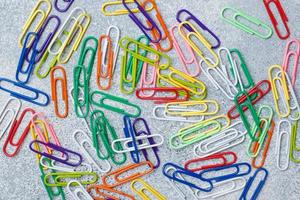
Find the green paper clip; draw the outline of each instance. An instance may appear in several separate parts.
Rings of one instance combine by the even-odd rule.
[[[298,151],[300,151],[300,147],[298,147],[296,142],[298,126],[299,121],[296,121],[292,126],[292,128],[290,140],[290,146],[289,157],[291,161],[296,163],[300,163],[300,158],[296,159],[294,156],[294,151],[300,152]]]
[[[94,105],[111,111],[114,112],[124,115],[127,115],[133,118],[135,118],[139,117],[141,113],[141,108],[136,105],[132,103],[131,103],[126,99],[115,96],[99,91],[93,91],[90,95],[90,102]],[[113,101],[111,102],[122,104],[117,106],[112,106],[108,104],[105,103],[105,101]],[[127,109],[129,109],[133,112],[127,111],[125,109],[119,108],[122,106],[127,106]],[[97,101],[95,100],[94,99],[96,95],[100,95],[101,97]]]
[[[54,172],[45,175],[44,180],[45,185],[52,187],[63,186],[67,186],[68,182],[67,180],[63,181],[63,179],[80,179],[85,176],[89,176],[93,178],[91,180],[89,177],[88,181],[83,181],[79,180],[82,185],[86,185],[95,183],[98,179],[98,177],[96,173],[94,172]],[[48,177],[54,177],[54,181],[52,182],[48,182]]]
[[[87,78],[87,74],[86,69],[84,66],[79,65],[75,67],[74,66],[73,73],[73,95],[75,111],[76,115],[80,118],[85,118],[88,116],[89,110],[89,82]],[[80,84],[80,75],[84,76],[83,77],[83,84]],[[80,91],[83,91],[83,97],[82,99],[79,95]],[[81,107],[85,107],[85,113],[81,108]]]
[[[125,163],[127,158],[125,153],[121,154],[117,154],[122,156],[123,158],[119,161],[115,158],[117,155],[113,150],[111,146],[111,141],[117,140],[118,138],[114,128],[112,127],[106,118],[103,112],[99,110],[98,110],[91,112],[90,123],[92,134],[93,145],[96,150],[97,154],[98,157],[103,160],[106,160],[110,158],[113,162],[114,164],[119,165]],[[102,154],[100,147],[104,147],[107,153],[106,154]],[[118,148],[118,150],[122,150],[122,146],[119,143],[116,148]],[[111,140],[109,139],[111,136]]]
[[[273,33],[272,29],[270,27],[259,20],[253,17],[249,16],[242,12],[236,9],[229,7],[225,7],[221,12],[221,18],[225,21],[229,23],[237,28],[250,34],[258,37],[262,39],[267,39],[271,37]],[[255,30],[248,26],[247,26],[239,21],[238,18],[242,18],[245,20],[265,29],[267,32],[267,34],[265,35]],[[224,13],[229,10],[235,14],[231,17],[233,18],[226,18],[224,14]]]

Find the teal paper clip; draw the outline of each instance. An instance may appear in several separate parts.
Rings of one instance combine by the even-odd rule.
[[[229,7],[225,7],[221,12],[221,18],[225,21],[229,23],[239,29],[250,34],[258,37],[262,39],[267,39],[271,37],[273,33],[272,29],[270,27],[259,20],[253,17],[249,16],[242,12],[236,9]],[[266,30],[266,34],[264,34],[255,30],[252,28],[242,23],[237,19],[240,18],[241,18],[253,24],[257,25],[258,28],[262,27],[262,28]],[[233,13],[233,16],[229,18],[225,17],[225,11]]]
[[[122,98],[99,91],[93,91],[90,95],[90,101],[93,105],[118,113],[122,115],[127,115],[133,118],[135,118],[139,117],[141,113],[141,108],[136,105],[132,103],[131,103],[126,99]],[[104,102],[108,102],[109,101],[114,104],[116,104],[117,102],[118,105],[113,106],[106,103]]]

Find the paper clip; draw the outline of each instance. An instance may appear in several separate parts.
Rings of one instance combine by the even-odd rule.
[[[224,47],[220,47],[218,50],[218,54],[220,61],[219,65],[224,75],[233,85],[237,85],[241,78],[240,77],[238,73],[233,73],[237,71],[237,64],[233,57],[233,56],[228,48]],[[224,51],[225,55],[225,57],[224,59],[223,53]]]
[[[193,101],[177,102],[167,103],[165,106],[165,111],[168,115],[173,116],[184,116],[182,117],[191,116],[195,116],[200,115],[204,116],[217,114],[219,110],[219,104],[214,100],[204,100],[200,101]]]
[[[225,166],[233,164],[237,161],[237,157],[235,153],[230,151],[226,152],[217,153],[206,157],[192,159],[184,163],[184,168],[190,171],[194,172],[207,169]],[[200,165],[195,163],[204,162],[202,163],[206,162],[208,161],[213,164]],[[197,167],[194,167],[192,168],[188,166],[193,165],[193,166],[197,165]]]
[[[13,123],[15,120],[21,108],[22,104],[22,103],[19,99],[13,98],[9,98],[7,102],[4,104],[3,108],[0,113],[0,124],[2,124],[5,120],[6,122],[6,126],[1,129],[0,136],[0,140],[6,132],[8,130],[10,130],[13,125]],[[10,103],[11,105],[13,101],[16,101],[17,103],[18,104],[13,106],[15,107],[9,108]],[[11,114],[11,115],[9,119],[6,119],[7,115],[8,117],[10,112]]]
[[[193,50],[188,43],[184,40],[182,41],[184,44],[184,50],[183,52],[183,48],[180,47],[180,43],[178,41],[175,36],[175,32],[176,28],[178,33],[179,32],[178,25],[175,25],[170,28],[170,33],[173,43],[175,51],[178,57],[183,68],[183,72],[190,76],[195,77],[199,75],[200,73],[200,67],[196,58]],[[188,52],[190,59],[186,58],[184,54],[184,52]],[[190,67],[193,69],[188,69]]]
[[[276,143],[276,148],[277,164],[277,168],[282,171],[284,171],[288,169],[289,165],[289,157],[291,132],[292,132],[292,127],[291,123],[287,120],[280,120],[278,124],[278,129]],[[286,143],[283,147],[285,148],[283,152],[286,160],[285,159],[284,164],[285,165],[281,166],[282,162],[281,161],[282,145],[283,137],[287,138],[286,139]],[[285,129],[285,130],[282,130],[283,127]],[[285,128],[287,127],[287,129],[286,129]],[[284,125],[285,124],[287,125]]]
[[[184,21],[189,21],[187,22],[193,21],[204,31],[208,32],[214,39],[216,42],[216,44],[210,48],[215,49],[216,49],[220,47],[221,43],[220,39],[209,29],[196,17],[189,11],[185,9],[182,9],[177,12],[176,18],[179,23],[182,23]],[[184,25],[185,28],[191,32],[193,32],[193,28],[188,26],[189,25]],[[187,17],[183,20],[180,19],[180,17],[183,13],[187,14],[188,17]]]
[[[29,32],[26,36],[24,44],[22,50],[19,60],[15,76],[16,80],[24,84],[28,83],[30,77],[32,73],[33,67],[34,69],[35,59],[38,52],[37,46],[39,41],[39,36],[38,34],[33,32]],[[31,54],[31,55],[30,59],[27,59],[28,65],[25,70],[23,67],[24,63],[26,63],[26,58],[29,53],[28,46],[27,48],[28,41],[31,36],[32,36],[33,40],[32,47],[33,51]],[[20,76],[21,74],[25,76],[26,77],[22,78]]]
[[[266,138],[264,142],[264,148],[262,154],[262,158],[259,164],[256,163],[256,160],[258,156],[251,159],[251,166],[255,168],[262,168],[264,165],[267,155],[267,154],[271,140],[272,138],[275,125],[274,120],[273,122],[272,120],[271,125],[267,133]],[[259,143],[257,142],[256,141],[253,147],[253,150],[254,152],[259,151]]]
[[[263,173],[264,175],[262,179],[258,184],[255,189],[250,199],[252,200],[257,199],[257,198],[263,187],[265,183],[268,176],[268,171],[264,168],[260,168],[255,171],[255,172],[248,180],[244,189],[239,199],[240,200],[244,200],[248,199],[247,196],[248,193],[255,179],[258,175],[259,173]]]
[[[116,46],[115,47],[113,51],[114,52],[113,61],[113,71],[114,73],[115,69],[119,52],[120,48],[119,44],[120,38],[121,33],[119,28],[116,26],[111,25],[111,26],[108,27],[106,34],[108,37],[112,38],[112,33],[111,33],[114,28],[116,32],[116,35],[114,39],[112,41],[111,39],[112,46]],[[103,55],[108,55],[107,50],[107,45],[104,45],[104,48]],[[104,56],[102,60],[102,65],[105,65],[107,61],[107,58],[106,60]],[[106,44],[106,41],[104,41],[104,44]]]
[[[50,13],[52,9],[52,6],[50,1],[48,0],[39,0],[33,9],[29,17],[25,23],[22,29],[22,32],[18,40],[18,43],[20,47],[23,47],[23,42],[22,42],[30,28],[35,20],[38,19],[38,16],[41,15],[41,18],[34,24],[36,24],[33,30],[31,31],[37,33],[44,23],[46,19]],[[43,4],[47,5],[47,9],[45,10],[39,9],[41,8]],[[32,43],[32,39],[28,43],[30,46]],[[26,48],[29,46],[25,47]]]
[[[68,179],[73,179],[77,178],[79,179],[83,179],[83,177],[90,177],[86,179],[88,181],[80,180],[80,182],[82,185],[86,185],[95,183],[98,179],[98,177],[96,173],[94,172],[55,172],[53,173],[49,173],[45,175],[44,180],[45,185],[52,187],[59,186],[60,186],[64,187],[68,185],[68,182],[63,180]],[[49,176],[53,176],[54,178],[53,182],[48,182],[48,178]]]
[[[96,110],[91,113],[90,118],[90,123],[92,135],[93,145],[96,151],[97,155],[101,160],[105,160],[110,158],[116,165],[120,165],[124,163],[126,160],[126,154],[122,154],[123,157],[120,161],[116,160],[116,155],[111,146],[111,141],[115,140],[119,138],[118,137],[116,133],[114,128],[113,128],[105,117],[103,112],[99,110]],[[103,155],[100,151],[101,146],[102,146],[104,147],[107,153]],[[116,147],[121,150],[121,148],[120,144]],[[103,145],[99,145],[101,140],[102,144]],[[110,139],[111,136],[111,140]]]
[[[280,39],[284,40],[288,38],[290,36],[290,32],[289,28],[287,24],[288,20],[288,18],[285,13],[284,9],[283,9],[279,0],[263,0],[263,2],[264,4],[271,21],[273,25],[274,30],[275,28],[276,33]],[[281,18],[281,20],[286,30],[286,35],[282,35],[279,29],[278,28],[278,19],[277,21],[270,7],[270,5],[271,3],[275,4],[276,7],[278,11]]]
[[[296,75],[298,67],[300,54],[300,41],[296,39],[292,39],[287,42],[283,59],[283,63],[282,66],[285,72],[287,73],[289,65],[289,62],[292,57],[294,59],[293,70],[291,75],[290,75],[292,82],[293,87],[294,87],[296,80]],[[296,45],[296,51],[292,51],[291,49],[292,45]]]
[[[187,21],[184,21],[178,25],[180,35],[184,38],[184,39],[191,47],[196,53],[199,57],[200,56],[203,61],[210,67],[216,67],[219,63],[219,59],[217,55],[212,49],[212,45],[205,39],[201,33],[197,31],[197,30],[191,23]],[[204,46],[214,59],[216,61],[212,62],[208,61],[203,53],[195,43],[193,42],[192,37],[192,36],[196,37]],[[189,27],[189,33],[186,34],[183,29],[183,27]]]
[[[31,151],[34,151],[32,152],[42,155],[40,156],[44,156],[47,158],[55,160],[58,162],[74,167],[76,167],[80,165],[82,161],[82,157],[80,154],[73,151],[59,146],[50,142],[46,143],[43,142],[38,140],[35,140],[31,142],[29,146]],[[41,151],[38,151],[33,147],[35,143],[37,144],[41,144],[48,148],[50,148],[55,151],[62,153],[63,157],[65,157],[65,158],[54,156],[56,155],[52,155],[46,152]],[[70,155],[73,155],[77,157],[78,159],[75,160],[75,162],[70,162]]]
[[[147,4],[152,4],[150,5],[154,8],[152,10],[147,12],[150,15],[151,12],[156,12],[152,14],[155,16],[155,20],[153,19],[154,22],[158,22],[156,24],[159,30],[162,32],[160,33],[155,29],[154,28],[150,30],[150,33],[154,39],[159,39],[161,33],[161,40],[157,43],[153,43],[157,48],[158,50],[162,52],[166,52],[170,51],[173,47],[173,42],[167,27],[162,16],[161,15],[155,2],[155,0],[145,0],[142,5],[144,9],[147,7]],[[164,48],[162,43],[165,41],[167,41],[168,45],[165,47]],[[152,23],[148,20],[146,22],[149,27],[151,27]]]
[[[67,85],[66,73],[65,70],[60,66],[56,66],[51,70],[50,74],[51,92],[52,100],[54,104],[54,108],[56,116],[60,118],[64,118],[67,117],[68,113],[68,104]],[[64,103],[64,113],[60,113],[59,110],[59,106],[57,96],[57,86],[58,82],[60,82],[62,93],[62,100]],[[55,78],[54,75],[56,70],[59,70],[61,73],[61,77]]]
[[[150,173],[154,170],[154,167],[152,163],[148,161],[143,161],[143,162],[131,164],[124,166],[118,169],[108,173],[102,176],[102,181],[104,186],[112,188],[123,184],[129,182],[142,176],[146,175]],[[144,170],[145,171],[137,170],[137,169],[147,165],[148,169]],[[128,172],[132,170],[136,171],[134,172],[136,173],[128,175]],[[108,183],[107,179],[110,178],[114,180],[109,182]],[[125,173],[128,176],[124,176]],[[121,179],[121,175],[123,175],[122,177]]]
[[[165,163],[162,170],[163,171],[163,175],[172,180],[188,186],[192,188],[206,192],[212,191],[213,187],[212,183],[207,180],[202,178],[199,174],[193,172],[185,169],[173,163]],[[173,173],[169,174],[167,170],[168,167],[172,167],[175,169]],[[188,181],[183,178],[183,176],[190,177],[190,179],[193,178],[195,183]]]
[[[14,138],[27,113],[32,115],[36,112],[33,109],[29,108],[25,108],[22,112],[18,119],[15,118],[12,122],[9,132],[9,133],[3,145],[2,149],[4,154],[8,157],[14,157],[19,151],[29,131],[31,123],[31,121],[28,122],[25,127],[20,137],[17,142],[14,142]],[[8,148],[7,148],[9,144],[14,147],[15,147],[15,150],[11,152],[8,152]]]
[[[157,200],[166,200],[166,198],[151,186],[143,180],[141,179],[135,179],[130,183],[130,187],[132,191],[133,192],[138,195],[141,199],[146,200],[151,200],[151,198],[155,198]],[[138,190],[136,185],[141,185],[141,186]],[[147,194],[146,192],[147,190]],[[152,196],[149,196],[150,195]]]
[[[229,7],[225,7],[221,12],[221,18],[225,21],[229,23],[239,29],[245,32],[258,37],[262,39],[267,39],[271,37],[273,33],[272,29],[270,27],[259,20],[240,11],[236,9]],[[261,27],[266,30],[265,34],[255,30],[249,26],[246,25],[241,22],[240,22],[239,18],[243,19],[249,23],[257,25],[257,27]],[[226,11],[229,12],[233,13],[233,16],[229,18],[225,17],[225,15]]]
[[[221,197],[235,192],[236,191],[242,190],[245,186],[247,181],[245,177],[237,177],[235,178],[229,179],[227,180],[214,183],[213,184],[213,189],[209,193],[205,193],[198,190],[196,192],[197,199],[216,199]]]
[[[251,167],[250,164],[246,163],[236,163],[231,165],[220,167],[209,169],[203,170],[199,173],[199,177],[210,182],[211,184],[214,182],[219,182],[234,178],[248,175],[251,171]],[[226,173],[222,173],[223,170]],[[235,169],[233,170],[228,170],[230,169]],[[230,173],[227,172],[229,171]]]
[[[290,109],[289,102],[290,98],[286,81],[286,78],[285,73],[280,65],[274,65],[269,68],[269,79],[271,84],[272,94],[273,96],[275,109],[280,118],[284,118],[290,115]],[[279,107],[280,97],[284,98],[283,99],[282,102],[284,105],[282,106],[286,109],[285,112],[281,112],[281,111]],[[275,83],[278,82],[279,82],[281,86],[280,85],[282,92],[283,90],[283,96],[280,96],[278,93],[279,87],[278,89],[278,84]],[[276,73],[276,77],[273,77],[274,73],[272,72],[276,69],[277,71],[281,73]]]
[[[9,80],[10,79],[2,78],[0,76],[0,90],[10,93],[11,96],[16,98],[24,100],[37,105],[42,106],[46,106],[48,105],[50,100],[49,96],[45,93],[41,91],[31,87],[25,85],[20,83]],[[18,91],[11,90],[2,86],[1,87],[1,82],[6,82],[6,85],[9,84],[16,87],[20,88],[23,90],[23,94],[16,92]],[[39,98],[40,98],[46,102],[38,102]],[[27,93],[28,94],[26,96],[25,93]],[[26,92],[24,91],[25,89],[26,91]],[[29,92],[30,95],[28,95]]]
[[[97,195],[98,196],[93,195],[93,199],[106,200],[114,200],[125,199],[130,200],[134,200],[136,199],[132,196],[121,191],[116,190],[112,188],[102,185],[91,185],[87,187],[87,192],[92,193]],[[91,191],[94,190],[94,192]]]
[[[73,84],[74,86],[73,91],[73,95],[75,110],[77,117],[82,118],[86,118],[88,115],[90,106],[89,97],[89,82],[87,78],[87,72],[85,67],[80,65],[77,65],[77,66],[73,68]],[[80,74],[82,77],[83,83],[80,83],[81,77],[80,79]],[[83,96],[81,99],[80,95],[83,91]],[[82,109],[83,106],[85,109],[85,111],[83,110]]]
[[[253,87],[247,91],[248,96],[251,97],[251,101],[252,105],[256,104],[259,100],[263,98],[271,89],[271,85],[270,81],[266,80],[261,80]],[[230,119],[235,119],[239,117],[240,115],[236,110],[236,105],[234,105],[228,110],[227,115]],[[247,97],[244,95],[243,95],[238,98],[238,103],[241,104],[247,101]],[[245,112],[248,108],[249,107],[243,106],[242,109]],[[263,85],[267,85],[266,86],[264,89]],[[256,98],[253,98],[254,97]]]
[[[103,108],[123,115],[127,115],[135,118],[140,116],[141,112],[141,111],[140,107],[136,105],[131,103],[127,100],[126,99],[115,96],[99,91],[93,91],[90,95],[90,100],[92,104],[101,108]],[[120,104],[118,105],[120,106],[113,106],[109,104],[105,103],[105,101],[109,101]],[[96,100],[95,101],[95,96],[101,96]]]
[[[194,155],[200,158],[203,158],[220,152],[228,149],[237,145],[241,143],[245,140],[246,131],[243,132],[233,127],[235,127],[239,125],[243,125],[242,121],[238,121],[219,133],[212,136],[202,141],[196,146],[194,148]]]
[[[72,181],[69,181],[67,185],[67,189],[72,196],[75,200],[83,200],[81,199],[89,200],[93,200],[93,199],[82,185],[79,181],[75,180],[70,180]],[[71,188],[74,187],[77,186],[73,191]]]
[[[294,153],[294,152],[298,152],[300,151],[300,147],[298,146],[297,145],[298,125],[299,121],[296,121],[292,126],[290,141],[290,144],[289,157],[291,161],[296,163],[300,163],[300,158],[295,158]]]
[[[117,9],[113,11],[108,11],[110,10],[106,7],[117,7],[118,5],[122,5],[123,8],[123,5],[122,0],[116,0],[114,1],[106,2],[102,4],[101,9],[102,14],[104,14],[106,16],[115,16],[120,15],[129,14],[129,11],[126,9]],[[154,8],[152,7],[144,7],[145,11],[148,12],[152,10]],[[125,0],[125,3],[128,4],[135,3],[135,1],[133,0]],[[132,14],[133,13],[137,13],[140,12],[139,9],[135,8],[136,9],[131,9]],[[151,4],[152,6],[154,5],[152,4]],[[140,2],[139,0],[138,2]]]
[[[54,6],[57,11],[61,12],[65,12],[70,8],[74,1],[75,0],[61,0],[68,5],[65,5],[67,6],[61,8],[58,4],[59,4],[59,0],[55,0],[54,2]]]
[[[92,165],[100,172],[105,173],[110,171],[111,170],[111,166],[109,162],[106,160],[103,161],[105,167],[99,165],[95,159],[93,157],[88,149],[88,145],[91,149],[93,149],[93,154],[97,154],[96,149],[92,148],[90,147],[93,147],[92,141],[91,140],[84,131],[78,130],[76,130],[73,134],[73,138],[77,144],[78,147],[80,148],[81,152],[85,157],[88,162]],[[81,134],[85,137],[81,139],[82,140],[76,139],[78,134]]]
[[[169,138],[169,144],[172,149],[180,149],[192,144],[196,142],[198,142],[215,134],[228,127],[230,123],[230,119],[224,115],[219,115],[194,124],[188,126],[181,129],[174,135]],[[225,119],[225,124],[222,124],[221,119]]]
[[[145,10],[143,6],[137,0],[133,0],[135,5],[139,11],[143,16],[147,22],[147,24],[143,24],[143,22],[132,12],[130,7],[128,6],[126,1],[124,0],[122,0],[122,2],[125,8],[128,10],[129,14],[128,13],[129,16],[132,20],[138,27],[149,40],[150,41],[153,43],[159,43],[162,38],[162,33],[161,31],[155,22],[149,14]],[[151,38],[148,32],[150,31],[155,31],[155,37],[153,38]],[[153,5],[154,8],[155,4],[155,3],[151,2]]]
[[[189,98],[189,94],[187,90],[183,88],[173,87],[155,87],[153,88],[140,88],[136,90],[136,97],[143,100],[152,100],[155,104],[159,104],[171,102],[187,101]],[[146,93],[146,94],[151,93],[153,94],[150,96],[146,95],[148,96],[141,95]]]

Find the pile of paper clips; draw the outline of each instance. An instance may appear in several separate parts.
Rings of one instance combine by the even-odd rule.
[[[102,5],[101,12],[107,16],[128,15],[143,35],[135,39],[121,36],[118,26],[110,26],[106,33],[97,38],[93,36],[84,36],[91,20],[90,15],[82,8],[78,7],[70,11],[74,0],[39,0],[22,29],[18,42],[22,49],[14,80],[0,77],[0,89],[12,96],[5,104],[0,115],[0,123],[4,127],[0,134],[0,138],[8,132],[3,148],[3,153],[9,157],[15,156],[20,150],[24,140],[30,131],[32,138],[29,148],[36,156],[41,174],[40,177],[50,199],[60,198],[65,200],[64,187],[76,199],[134,199],[138,197],[146,200],[167,198],[140,178],[162,167],[162,173],[181,199],[210,199],[240,191],[240,199],[256,199],[263,188],[269,173],[264,167],[269,146],[276,128],[276,143],[277,167],[281,170],[288,169],[290,161],[300,164],[300,159],[296,155],[300,150],[296,142],[300,108],[294,89],[300,53],[300,41],[292,39],[287,42],[282,65],[274,65],[269,68],[269,80],[253,81],[244,58],[239,50],[222,47],[219,37],[195,15],[186,9],[177,11],[176,24],[168,28],[154,0],[123,0],[106,2]],[[57,118],[67,118],[69,111],[68,98],[71,94],[76,115],[85,121],[88,131],[76,130],[73,134],[73,141],[81,153],[62,147],[51,123],[45,115],[30,108],[23,108],[20,99],[41,106],[47,106],[50,101],[50,95],[28,85],[33,72],[39,79],[46,79],[50,73],[51,97]],[[121,49],[120,82],[119,87],[121,92],[128,95],[133,93],[138,99],[153,101],[156,105],[153,109],[153,117],[159,120],[190,123],[181,129],[165,142],[161,135],[152,133],[147,121],[142,116],[142,108],[126,99],[108,93],[114,81],[114,75],[119,53]],[[259,20],[232,7],[226,7],[220,11],[222,19],[240,30],[262,39],[269,39],[273,33],[272,28]],[[288,19],[279,0],[262,0],[279,39],[289,39]],[[188,146],[193,146],[195,158],[179,165],[171,162],[161,164],[159,156],[159,147],[167,143],[170,149],[179,150]],[[233,102],[226,114],[219,114],[220,104],[215,100],[207,99],[207,89],[204,81],[216,88],[217,92]],[[78,62],[73,68],[73,88],[68,92],[67,74],[61,65],[65,65],[76,50],[80,50]],[[244,142],[248,138],[247,152],[250,162],[237,162],[237,155],[229,149]],[[123,117],[123,137],[117,134],[113,124],[104,114],[104,110]],[[278,22],[270,8],[271,3],[276,5],[286,32],[283,36],[278,29]],[[175,68],[167,53],[174,47],[182,68]],[[273,94],[274,104],[258,104],[269,92]],[[92,89],[90,84],[96,59],[96,81],[98,88]],[[52,5],[59,14],[70,12],[64,23],[52,11]],[[118,188],[128,183],[134,194],[128,194]],[[256,25],[261,32],[253,29],[242,23],[240,18]],[[293,74],[288,74],[288,67],[292,58],[294,59]],[[19,139],[14,138],[21,125],[25,127]],[[55,23],[54,29],[47,32],[50,23]],[[200,81],[197,77],[201,72],[206,78]],[[203,46],[208,55],[196,44],[195,40]],[[201,32],[208,32],[211,38],[205,38]],[[280,119],[279,123],[273,120],[276,113]],[[126,163],[129,154],[133,163]],[[293,45],[297,47],[296,51],[292,50]],[[57,96],[58,88],[62,92]],[[191,58],[186,57],[187,52]]]

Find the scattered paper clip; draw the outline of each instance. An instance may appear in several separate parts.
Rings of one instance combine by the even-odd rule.
[[[278,128],[276,143],[276,153],[277,159],[276,157],[277,163],[277,168],[282,171],[284,171],[288,169],[289,165],[289,161],[290,161],[289,157],[290,145],[290,141],[292,129],[292,127],[291,123],[287,120],[280,120],[278,124]],[[282,147],[284,147],[285,148],[283,152],[285,160],[284,161],[283,166],[281,161],[282,159]],[[285,137],[286,141],[285,145],[282,145],[283,137]]]
[[[130,183],[130,187],[132,191],[133,192],[138,195],[141,199],[146,200],[150,200],[154,197],[157,200],[166,200],[166,198],[151,186],[143,180],[141,179],[135,179]],[[139,189],[137,185],[141,185],[141,187]],[[147,190],[147,194],[146,192]]]
[[[297,145],[298,126],[299,121],[296,121],[292,126],[290,141],[290,144],[289,157],[291,161],[296,163],[300,163],[300,158],[295,158],[294,154],[296,153],[294,152],[298,152],[300,151],[300,147],[298,146]]]
[[[81,200],[83,198],[86,200],[93,200],[93,199],[82,185],[79,181],[75,180],[70,180],[72,181],[69,181],[67,185],[67,189],[72,196],[75,200]],[[73,191],[71,188],[75,187],[76,187]]]
[[[274,28],[276,33],[280,39],[284,40],[288,38],[290,36],[290,32],[289,28],[287,24],[288,20],[288,18],[285,13],[284,9],[283,9],[279,0],[263,0],[263,2],[265,6],[266,9]],[[281,20],[285,28],[286,32],[285,36],[284,34],[283,36],[279,29],[278,26],[279,23],[278,20],[276,20],[275,16],[270,6],[271,3],[275,4],[276,8],[279,13]]]
[[[88,186],[87,187],[87,192],[92,193],[93,193],[93,199],[106,200],[116,200],[123,199],[134,200],[136,199],[132,196],[121,191],[113,189],[113,188],[102,185],[94,185],[96,184]]]
[[[66,3],[65,7],[59,7],[59,1],[62,1],[60,0],[55,0],[54,2],[54,6],[57,11],[61,12],[65,12],[70,8],[74,1],[75,0],[61,0],[65,3]]]

